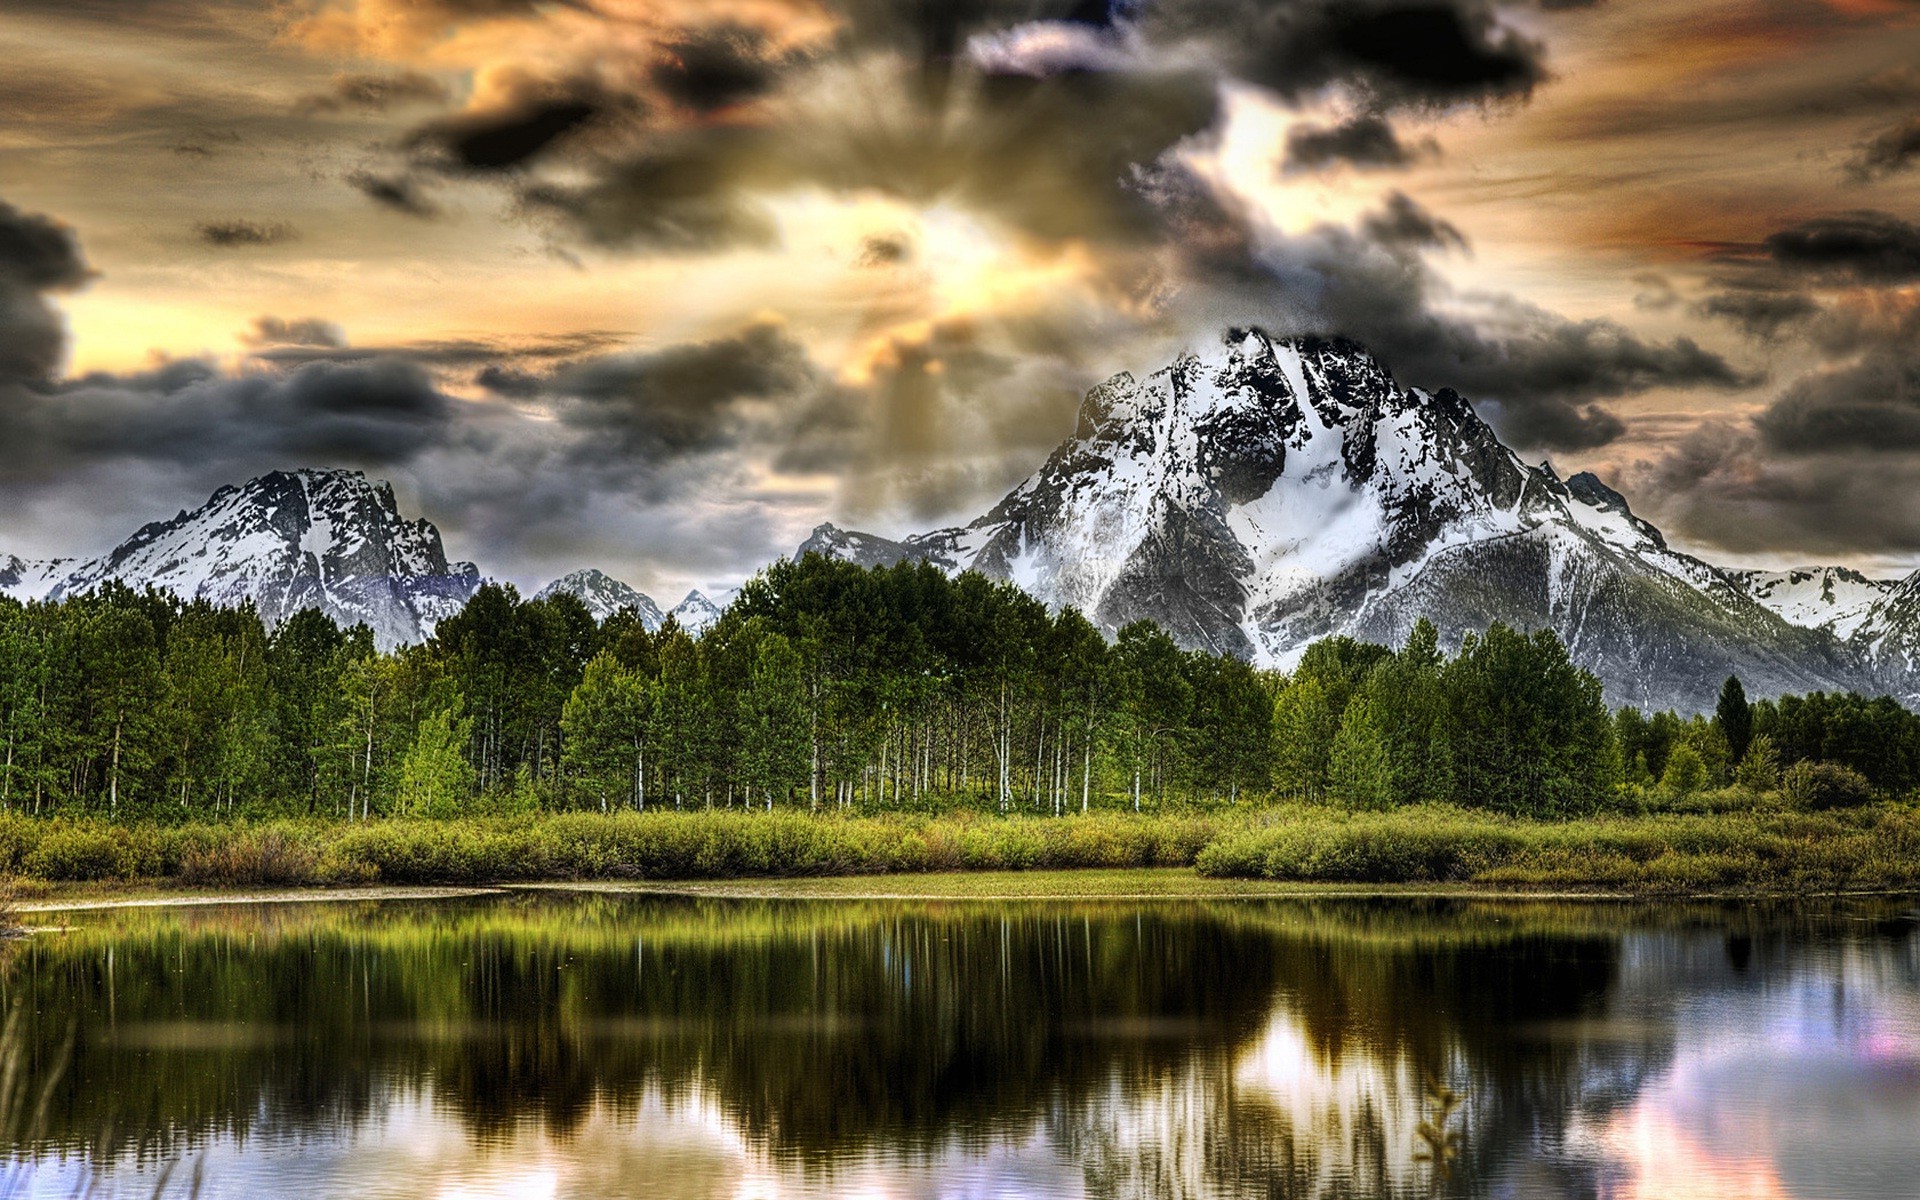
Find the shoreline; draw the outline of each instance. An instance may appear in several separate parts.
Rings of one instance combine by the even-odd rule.
[[[1501,887],[1478,883],[1327,883],[1209,878],[1187,868],[1125,867],[1014,871],[960,871],[899,874],[675,880],[580,880],[508,881],[451,886],[369,885],[228,888],[158,884],[55,884],[7,906],[16,916],[125,910],[248,905],[427,902],[529,894],[614,896],[720,900],[863,901],[940,901],[1008,903],[1113,901],[1134,903],[1292,900],[1452,900],[1482,902],[1558,902],[1592,904],[1815,901],[1871,897],[1920,896],[1920,889],[1872,888],[1810,893],[1803,890],[1723,889],[1637,891],[1599,887]]]

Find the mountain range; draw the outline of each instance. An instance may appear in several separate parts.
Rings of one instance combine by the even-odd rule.
[[[1256,330],[1238,330],[1142,379],[1122,373],[1087,394],[1074,432],[1037,471],[972,523],[894,539],[821,524],[799,549],[868,566],[918,560],[1010,581],[1052,606],[1077,606],[1110,634],[1134,620],[1155,620],[1183,643],[1285,669],[1313,639],[1339,634],[1396,644],[1422,615],[1439,625],[1445,645],[1498,619],[1523,628],[1553,627],[1617,703],[1695,711],[1709,707],[1723,677],[1737,673],[1755,695],[1851,688],[1920,697],[1920,576],[1880,581],[1839,566],[1768,572],[1723,569],[1677,550],[1597,477],[1523,462],[1456,392],[1402,388],[1363,348],[1343,340],[1277,339]],[[201,508],[144,527],[100,559],[28,561],[0,554],[0,593],[59,599],[116,579],[228,604],[251,599],[271,624],[306,606],[370,625],[383,646],[420,640],[482,584],[475,564],[447,561],[435,527],[399,515],[391,487],[349,470],[290,470],[218,490]],[[650,629],[671,617],[697,632],[731,599],[692,592],[670,611],[598,569],[581,569],[537,592],[575,594],[599,620],[630,606]]]

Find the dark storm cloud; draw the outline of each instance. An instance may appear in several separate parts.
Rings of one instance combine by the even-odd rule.
[[[510,100],[495,108],[436,120],[416,130],[409,140],[413,148],[444,169],[485,174],[510,171],[526,166],[576,137],[596,123],[633,107],[633,100],[608,94],[598,83],[580,80],[526,82]]]
[[[1405,383],[1433,390],[1451,386],[1475,401],[1508,440],[1524,447],[1557,450],[1590,449],[1619,439],[1625,425],[1599,402],[1659,388],[1747,389],[1760,381],[1687,338],[1651,343],[1608,319],[1573,321],[1508,296],[1476,297],[1468,312],[1459,312],[1445,283],[1425,260],[1428,252],[1455,239],[1423,230],[1424,211],[1403,198],[1362,222],[1360,231],[1330,225],[1259,243],[1192,188],[1162,193],[1187,210],[1185,275],[1199,305],[1219,324],[1258,324],[1276,333],[1350,337],[1369,348]]]
[[[805,350],[775,325],[755,325],[734,336],[642,353],[610,355],[565,365],[546,380],[544,390],[561,401],[558,412],[564,424],[590,435],[579,444],[578,457],[597,462],[650,461],[718,447],[734,435],[744,402],[798,397],[818,385],[817,371]]]
[[[1920,226],[1883,211],[1860,210],[1813,218],[1769,235],[1761,245],[1773,262],[1785,270],[1831,280],[1871,285],[1899,284],[1920,280]]]
[[[556,362],[602,351],[619,341],[618,335],[605,332],[585,331],[529,338],[473,338],[427,339],[394,345],[358,346],[317,342],[266,344],[252,355],[254,359],[284,367],[296,367],[311,363],[362,363],[379,360],[403,362],[430,369],[456,370],[511,361]]]
[[[429,218],[439,215],[440,210],[416,180],[404,174],[385,175],[367,171],[357,171],[347,177],[348,184],[367,198],[382,207],[413,217]]]
[[[1813,450],[1803,454],[1780,455],[1749,425],[1728,421],[1704,424],[1657,458],[1634,465],[1625,482],[1637,504],[1670,532],[1737,552],[1798,552],[1823,556],[1856,552],[1909,554],[1920,548],[1920,506],[1889,502],[1889,497],[1910,495],[1920,487],[1920,464],[1912,454],[1866,454]]]
[[[530,215],[559,218],[587,242],[608,247],[632,247],[674,252],[706,251],[733,245],[770,245],[776,239],[772,219],[747,191],[745,186],[766,171],[773,140],[760,130],[723,127],[687,132],[602,169],[597,178],[583,185],[537,184],[522,189],[519,202]]]
[[[1389,122],[1376,115],[1363,115],[1334,126],[1299,125],[1288,132],[1284,168],[1290,170],[1319,170],[1340,162],[1362,167],[1396,168],[1410,165],[1421,152],[1421,148],[1404,143]]]
[[[863,268],[881,268],[900,265],[913,257],[913,247],[906,235],[871,235],[862,239],[860,252],[856,259],[856,265]]]
[[[1753,422],[1768,449],[1780,454],[1800,455],[1831,451],[1851,451],[1869,454],[1905,453],[1920,449],[1920,360],[1910,352],[1889,351],[1870,355],[1852,365],[1815,372],[1795,382]]]
[[[1383,244],[1419,247],[1467,249],[1466,237],[1456,226],[1436,216],[1404,194],[1396,191],[1390,194],[1383,210],[1365,215],[1361,222],[1361,230],[1374,240]]]
[[[1920,164],[1920,117],[1885,130],[1862,144],[1847,165],[1848,174],[1858,182],[1869,182],[1909,170]]]
[[[25,213],[0,200],[0,390],[10,382],[47,379],[57,370],[65,348],[64,326],[60,314],[48,303],[47,294],[81,288],[92,276],[72,230],[47,216]]]
[[[228,219],[198,223],[194,228],[195,238],[209,246],[226,249],[268,246],[294,240],[298,235],[294,227],[286,222],[263,222],[246,219]]]
[[[325,347],[337,348],[346,346],[345,334],[338,324],[318,318],[285,319],[268,315],[255,318],[252,329],[242,337],[250,345],[260,347],[283,346]]]
[[[343,74],[335,77],[326,92],[309,97],[301,104],[302,110],[322,112],[357,109],[378,112],[405,105],[446,103],[450,98],[450,92],[444,83],[426,74],[411,71],[394,74]]]
[[[1140,22],[1150,39],[1208,46],[1234,76],[1295,100],[1334,86],[1346,86],[1381,107],[1431,107],[1524,98],[1546,78],[1542,47],[1498,23],[1493,6],[1464,0],[1448,3],[1354,3],[1329,0],[1272,3],[1261,0],[1164,0],[1141,13]]]
[[[781,58],[758,30],[734,24],[721,24],[686,32],[659,47],[664,57],[650,70],[651,81],[668,100],[681,107],[703,113],[729,106],[767,93],[777,84],[782,66]]]
[[[1811,297],[1800,292],[1764,290],[1733,290],[1711,294],[1696,305],[1694,311],[1700,315],[1729,322],[1749,337],[1764,341],[1772,340],[1790,327],[1803,324],[1822,312],[1821,306]]]
[[[406,461],[447,436],[456,404],[441,394],[421,368],[407,362],[315,363],[287,372],[224,375],[208,364],[188,360],[152,371],[125,375],[93,374],[50,389],[20,389],[7,406],[0,458],[11,470],[37,476],[114,461],[155,463],[199,470],[253,471],[263,461],[345,461],[377,467]]]

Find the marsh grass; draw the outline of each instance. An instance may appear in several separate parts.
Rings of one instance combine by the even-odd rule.
[[[1559,822],[1524,821],[1453,808],[1419,807],[1384,813],[1282,812],[1260,827],[1229,833],[1203,849],[1195,864],[1203,875],[1306,882],[1459,883],[1521,889],[1579,887],[1665,893],[1750,890],[1780,892],[1904,889],[1920,886],[1920,813],[1910,806],[1888,804],[1827,814],[1785,810],[1609,816]]]
[[[278,887],[377,884],[426,885],[609,880],[659,881],[866,876],[924,873],[1197,867],[1202,876],[1310,884],[1445,884],[1520,890],[1595,889],[1653,893],[1880,890],[1920,887],[1920,809],[1892,803],[1818,813],[1715,798],[1692,811],[1613,814],[1566,821],[1534,821],[1436,805],[1367,813],[1312,805],[1249,806],[1205,814],[1095,814],[1054,818],[975,814],[861,816],[720,812],[527,815],[348,823],[320,820],[166,826],[0,817],[0,871],[24,881],[159,881],[203,887]]]

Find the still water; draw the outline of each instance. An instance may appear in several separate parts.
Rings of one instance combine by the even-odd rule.
[[[1,963],[0,1196],[491,1199],[848,1197],[1836,1197],[1920,1197],[1920,938],[1912,901],[1760,906],[1609,906],[1463,902],[799,902],[525,893],[454,901],[270,905],[74,914],[69,929],[12,943]]]

